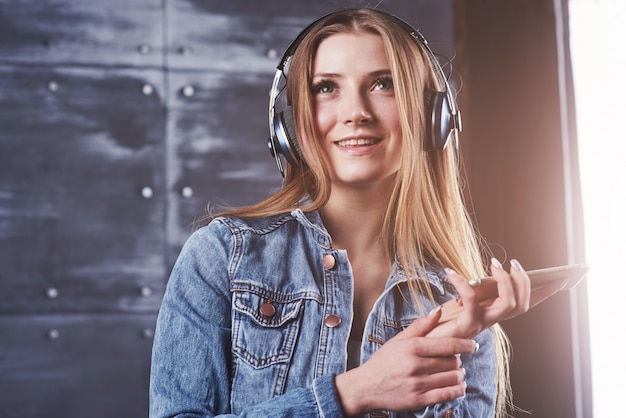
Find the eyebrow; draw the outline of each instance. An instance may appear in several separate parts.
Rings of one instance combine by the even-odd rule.
[[[392,70],[388,69],[381,69],[383,70],[378,70],[368,73],[367,75],[373,78],[383,76],[390,75]],[[316,73],[312,75],[312,78],[337,78],[342,76],[341,74],[337,73]]]

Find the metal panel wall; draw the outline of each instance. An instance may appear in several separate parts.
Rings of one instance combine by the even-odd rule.
[[[280,176],[267,149],[267,100],[275,66],[283,50],[303,26],[317,16],[340,7],[361,5],[361,1],[228,0],[0,0],[0,417],[147,417],[149,366],[153,327],[170,268],[184,241],[205,213],[208,202],[237,205],[258,201],[280,186]],[[437,48],[450,56],[454,39],[451,1],[382,0],[379,8],[397,13],[419,26]]]
[[[165,217],[165,83],[162,48],[164,15],[161,0],[144,0],[132,2],[46,1],[0,1],[0,415],[4,417],[145,416],[152,329],[164,285],[167,265],[163,262],[165,235],[163,225]]]

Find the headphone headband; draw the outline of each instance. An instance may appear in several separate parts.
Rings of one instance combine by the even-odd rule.
[[[279,62],[274,78],[270,95],[269,110],[269,124],[270,136],[267,142],[271,153],[275,160],[283,178],[284,170],[280,155],[284,156],[285,160],[293,166],[299,166],[304,160],[298,141],[293,112],[285,96],[288,63],[303,39],[322,21],[339,12],[332,12],[315,20],[302,30],[290,44],[285,51]],[[405,21],[387,12],[375,10],[375,12],[388,17],[405,30],[425,51],[431,66],[445,91],[438,91],[428,88],[425,92],[425,109],[430,118],[426,130],[427,136],[424,142],[424,149],[444,149],[453,136],[454,147],[458,147],[458,134],[462,129],[460,112],[457,106],[451,89],[444,71],[426,39],[420,32]],[[341,12],[355,11],[360,9],[349,9]],[[277,104],[281,105],[282,109],[277,110]]]

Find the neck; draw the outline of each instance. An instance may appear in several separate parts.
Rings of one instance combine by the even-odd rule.
[[[390,190],[389,186],[383,191],[379,189],[344,190],[338,187],[333,187],[329,201],[320,211],[325,226],[332,238],[334,247],[345,249],[354,257],[363,254],[375,255],[379,257],[383,257],[386,242],[382,234],[382,228],[383,220],[389,199]]]

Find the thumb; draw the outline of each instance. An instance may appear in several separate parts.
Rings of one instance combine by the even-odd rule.
[[[423,316],[416,319],[406,328],[395,336],[394,339],[406,339],[416,337],[424,337],[438,325],[442,312],[441,306],[438,306],[430,312],[427,316]]]

